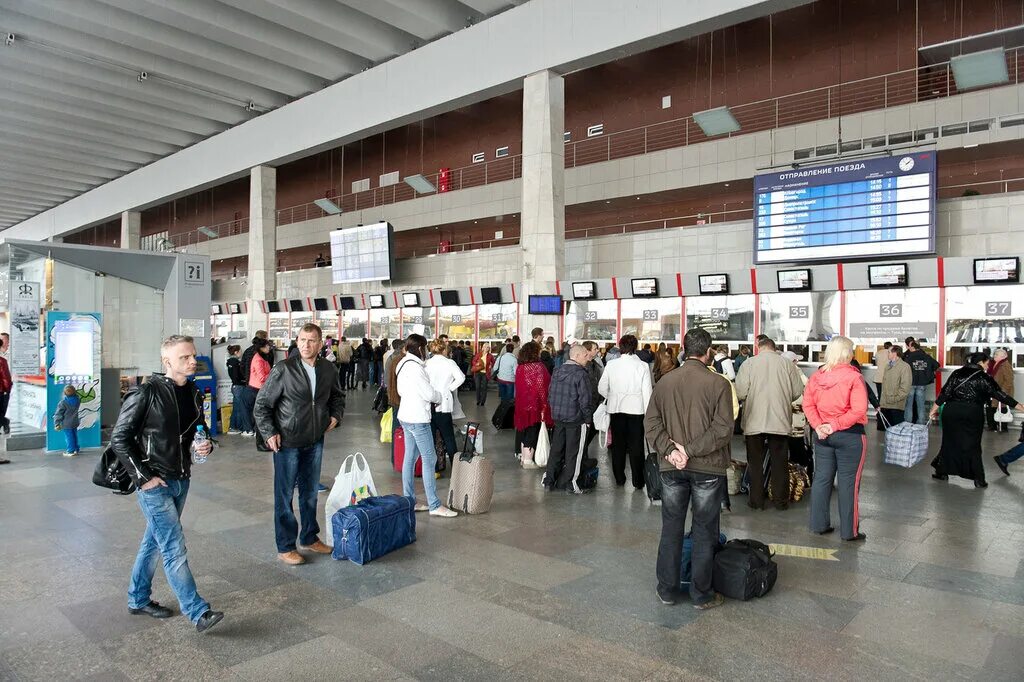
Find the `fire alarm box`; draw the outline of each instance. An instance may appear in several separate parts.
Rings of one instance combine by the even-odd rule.
[[[449,253],[451,249],[451,242],[448,240],[442,240],[439,244],[439,248],[438,252],[443,254],[444,253]]]
[[[451,168],[439,168],[438,185],[438,192],[447,192],[451,190]]]

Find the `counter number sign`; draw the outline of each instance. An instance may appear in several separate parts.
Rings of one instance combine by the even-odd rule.
[[[658,310],[643,310],[643,321],[657,321],[659,318]]]
[[[789,306],[789,317],[792,319],[809,319],[809,306],[805,305],[798,305],[796,306]]]
[[[903,304],[899,303],[893,304],[880,304],[880,309],[879,316],[882,318],[901,318],[903,315]]]
[[[710,315],[713,319],[721,321],[729,321],[729,313],[728,308],[711,308]]]
[[[584,321],[597,321],[598,316],[596,311],[585,311],[583,314]]]
[[[1007,301],[993,301],[985,303],[985,317],[1011,317],[1011,302]]]

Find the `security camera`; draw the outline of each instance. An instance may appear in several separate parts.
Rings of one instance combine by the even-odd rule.
[[[138,82],[142,82],[148,79],[148,72],[144,71],[143,71],[139,73],[138,78]]]
[[[11,46],[15,41],[16,37],[14,33],[8,33],[5,38],[5,46]]]

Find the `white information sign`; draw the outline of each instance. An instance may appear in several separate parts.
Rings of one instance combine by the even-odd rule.
[[[8,352],[8,360],[11,373],[16,376],[35,375],[40,374],[40,333],[39,329],[41,285],[37,282],[11,281],[10,286],[10,324],[11,346]]]

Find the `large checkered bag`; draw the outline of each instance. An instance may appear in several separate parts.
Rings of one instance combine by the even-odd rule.
[[[906,468],[912,467],[919,463],[926,457],[928,446],[928,426],[924,424],[917,424],[906,422],[894,425],[889,425],[883,414],[882,419],[886,427],[884,462]]]

